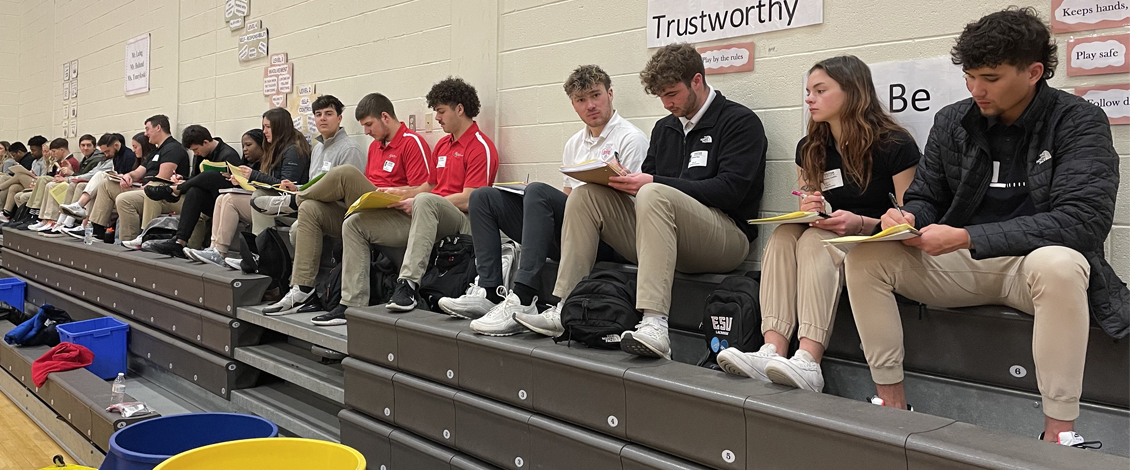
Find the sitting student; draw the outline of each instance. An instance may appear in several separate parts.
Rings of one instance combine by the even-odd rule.
[[[370,243],[389,247],[407,247],[395,288],[387,308],[396,312],[412,311],[416,305],[417,289],[426,269],[434,243],[445,236],[470,233],[470,223],[466,212],[471,192],[477,188],[492,185],[498,169],[499,157],[493,142],[482,133],[473,118],[479,114],[480,102],[475,89],[461,79],[449,77],[435,84],[426,96],[428,106],[435,111],[435,119],[449,135],[440,139],[434,150],[435,169],[429,182],[434,186],[431,190],[393,204],[386,208],[358,212],[345,219],[342,229],[344,250],[343,254],[341,312],[348,306],[367,306],[369,301]]]
[[[71,203],[80,199],[89,182],[93,180],[98,174],[112,169],[113,161],[100,147],[96,145],[96,141],[92,135],[87,134],[80,138],[80,150],[84,156],[75,175],[67,177],[65,181],[49,185],[49,192],[56,184],[64,184],[67,188],[62,201],[58,201],[53,197],[45,199],[44,209],[49,215],[58,217],[56,227],[52,233],[57,234],[68,234],[74,236],[81,236],[84,229],[81,224],[81,220],[62,211],[62,205]]]
[[[76,178],[87,182],[80,182],[74,186],[74,193],[69,189],[66,197],[67,203],[59,206],[61,211],[77,220],[85,220],[87,216],[86,208],[95,198],[99,187],[107,176],[107,172],[116,171],[120,155],[135,160],[134,153],[131,149],[123,148],[124,140],[121,134],[107,133],[101,136],[98,141],[99,150],[104,154],[103,160],[92,169]],[[83,224],[77,224],[74,228],[63,230],[66,234],[81,238],[84,231]],[[135,146],[141,145],[138,140],[144,141],[150,152],[156,149],[142,133],[135,137]],[[101,233],[95,227],[95,237],[102,237]]]
[[[763,253],[760,297],[764,345],[758,352],[745,352],[729,347],[718,354],[717,362],[725,372],[819,392],[825,384],[819,364],[830,336],[843,283],[843,261],[847,247],[825,245],[823,241],[836,236],[870,234],[891,204],[889,195],[894,194],[899,201],[912,179],[921,155],[911,136],[885,112],[877,96],[868,65],[853,56],[839,56],[819,62],[809,71],[805,102],[811,113],[807,136],[798,143],[796,153],[800,189],[807,194],[800,201],[800,211],[825,211],[825,200],[838,210],[811,224],[783,224],[776,227]],[[799,322],[799,348],[791,359],[781,355],[787,352],[790,339]]]
[[[364,174],[351,165],[336,165],[318,182],[295,196],[265,196],[252,200],[252,205],[280,215],[293,214],[297,206],[297,220],[293,227],[296,242],[291,282],[293,295],[289,294],[278,302],[263,309],[265,315],[282,315],[296,312],[299,306],[308,299],[314,288],[324,236],[339,238],[347,207],[363,195],[381,188],[385,191],[409,198],[433,188],[428,182],[432,170],[429,166],[430,150],[424,139],[397,120],[392,102],[382,94],[373,93],[364,97],[357,106],[355,114],[367,134],[374,139],[369,148],[369,162]],[[311,319],[314,324],[324,326],[344,324],[344,309],[338,309]]]
[[[922,236],[901,242],[861,244],[850,251],[845,264],[848,291],[862,346],[879,394],[872,402],[905,410],[901,319],[894,293],[931,305],[954,307],[995,304],[1009,306],[1034,316],[1032,351],[1045,419],[1042,440],[1077,447],[1092,446],[1074,431],[1074,420],[1078,417],[1090,317],[1116,339],[1130,332],[1130,293],[1104,258],[1103,246],[1112,225],[1119,182],[1118,157],[1112,143],[1109,122],[1103,111],[1085,100],[1047,85],[1057,66],[1056,44],[1034,8],[1012,8],[985,16],[965,28],[952,51],[953,61],[963,68],[972,97],[939,110],[913,183],[905,193],[906,205],[882,216],[882,228],[905,223],[918,227]]]
[[[120,181],[109,178],[102,182],[90,216],[90,221],[95,224],[94,231],[109,224],[112,213],[116,208],[119,217],[117,235],[123,245],[138,238],[144,225],[161,213],[179,210],[180,203],[173,204],[163,201],[158,204],[145,204],[147,199],[143,191],[137,191],[142,185],[152,184],[156,181],[172,181],[175,174],[183,178],[189,174],[189,159],[186,149],[169,132],[170,126],[168,118],[163,115],[155,115],[145,121],[145,135],[149,143],[157,147],[156,151],[150,156],[145,156],[145,164],[128,173],[120,175]]]
[[[638,264],[636,306],[644,315],[636,330],[623,332],[620,348],[632,354],[671,359],[667,325],[674,271],[693,273],[733,271],[745,259],[758,230],[745,222],[757,215],[762,194],[767,143],[761,121],[749,108],[728,100],[705,82],[702,58],[691,44],[673,44],[657,50],[640,74],[646,92],[658,96],[671,115],[658,121],[653,129],[648,153],[640,173],[610,178],[610,187],[590,184],[575,189],[566,206],[561,245],[562,253],[554,295],[565,301],[579,281],[592,270],[600,240],[607,242],[616,252]],[[560,304],[537,316],[518,313],[523,323],[559,324]]]
[[[585,183],[565,175],[564,192],[544,183],[530,183],[523,196],[491,187],[478,188],[472,195],[470,205],[472,229],[479,281],[462,297],[440,299],[438,304],[446,313],[473,320],[470,327],[478,333],[497,336],[515,334],[527,328],[513,320],[518,313],[535,314],[540,272],[548,257],[559,259],[561,231],[568,193]],[[614,108],[610,77],[597,65],[585,65],[574,70],[564,84],[565,93],[570,98],[575,111],[586,125],[565,144],[562,160],[564,165],[574,165],[591,160],[615,158],[626,168],[633,172],[639,171],[647,152],[648,140],[644,133],[617,114]],[[522,252],[512,291],[507,295],[503,282],[500,228],[509,237],[522,244]],[[540,325],[531,324],[531,329],[555,336]],[[611,248],[604,245],[605,258],[610,259]]]
[[[27,149],[22,142],[14,142],[7,147],[8,151],[8,158],[4,160],[0,167],[0,188],[6,182],[15,177],[12,174],[12,168],[19,165],[21,160],[28,154]],[[0,204],[7,200],[8,189],[0,189]],[[9,219],[5,211],[0,211],[0,223],[8,223]]]
[[[0,184],[0,190],[7,190],[2,214],[5,219],[10,218],[16,206],[16,195],[32,186],[37,176],[42,175],[44,167],[43,156],[44,146],[48,140],[39,134],[28,140],[29,152],[19,159],[18,164],[11,167],[12,177]]]
[[[119,174],[125,174],[130,172],[137,168],[144,160],[156,150],[156,146],[150,143],[143,133],[139,133],[133,136],[129,146],[127,146],[123,135],[118,133],[112,134],[117,142],[115,146],[118,150],[114,158],[114,171]]]
[[[195,229],[202,213],[212,217],[215,202],[221,190],[234,187],[221,171],[203,171],[185,181],[176,180],[174,185],[150,185],[145,188],[145,194],[150,200],[177,203],[184,196],[179,216],[177,232],[174,238],[158,242],[145,248],[145,250],[180,258],[187,258],[183,250]],[[253,165],[259,160],[244,160],[239,153],[218,137],[214,138],[205,127],[198,125],[190,125],[182,132],[182,142],[196,157],[198,166],[205,161],[217,163],[229,163],[236,166]]]
[[[50,191],[60,183],[66,184],[67,177],[72,176],[80,163],[77,157],[71,154],[69,148],[69,142],[63,138],[56,138],[49,144],[50,160],[50,166],[45,174],[37,179],[31,198],[28,205],[32,208],[38,210],[39,222],[29,227],[29,230],[40,232],[51,232],[56,230],[58,214],[52,210],[54,206],[48,205],[48,200],[54,201]],[[90,145],[91,150],[94,145]]]
[[[278,185],[286,181],[303,184],[308,180],[308,169],[310,161],[310,147],[305,138],[295,130],[290,113],[283,108],[273,108],[262,114],[262,129],[267,145],[257,170],[247,165],[238,167],[241,176],[249,181],[270,185]],[[239,223],[250,224],[252,211],[250,204],[253,195],[232,192],[220,195],[217,199],[213,210],[211,243],[209,248],[202,250],[187,248],[183,251],[191,259],[228,268],[225,259],[230,245],[237,235]],[[234,174],[230,180],[235,183]]]

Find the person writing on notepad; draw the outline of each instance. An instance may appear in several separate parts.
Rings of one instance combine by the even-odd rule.
[[[1092,446],[1073,430],[1079,407],[1091,317],[1110,335],[1118,339],[1130,333],[1130,292],[1104,258],[1104,244],[1112,226],[1119,183],[1118,156],[1113,146],[1109,121],[1101,109],[1085,100],[1048,85],[1057,64],[1056,43],[1035,9],[1012,8],[985,16],[964,29],[952,51],[953,62],[962,67],[971,97],[939,110],[914,181],[905,194],[903,212],[891,209],[882,218],[883,228],[904,223],[918,227],[922,236],[902,241],[860,244],[850,251],[845,264],[848,291],[862,345],[878,394],[871,402],[904,410],[907,406],[903,382],[903,339],[896,293],[922,303],[944,307],[1002,304],[1034,316],[1032,352],[1044,416],[1043,440],[1076,447]]]
[[[764,250],[760,296],[764,344],[757,352],[744,352],[732,347],[718,353],[718,366],[729,373],[820,392],[825,384],[819,364],[830,336],[842,287],[845,246],[825,246],[824,240],[844,235],[871,234],[890,205],[888,193],[900,198],[911,182],[921,155],[911,136],[886,113],[877,97],[869,67],[855,56],[838,56],[819,62],[809,70],[805,102],[811,114],[807,135],[798,142],[796,156],[801,211],[824,212],[826,202],[836,211],[810,224],[786,223],[777,226]],[[794,331],[799,338],[800,347],[791,358],[786,354]]]
[[[568,194],[585,183],[565,175],[564,192],[542,182],[529,183],[523,196],[491,187],[478,188],[471,196],[470,207],[472,233],[476,248],[475,253],[478,279],[461,298],[441,298],[437,305],[448,314],[472,320],[470,327],[480,334],[498,336],[511,335],[527,330],[514,319],[516,313],[537,314],[536,302],[542,268],[548,258],[559,259],[561,230]],[[638,172],[647,153],[648,141],[645,134],[614,111],[610,76],[595,64],[576,68],[565,81],[564,90],[585,127],[571,137],[564,147],[563,164],[567,166],[589,161],[607,161],[615,159],[631,172]],[[514,262],[515,253],[502,253],[500,231],[521,244],[522,255],[513,277],[513,287],[507,294],[504,255]],[[602,245],[600,259],[612,259],[613,253],[610,247]]]

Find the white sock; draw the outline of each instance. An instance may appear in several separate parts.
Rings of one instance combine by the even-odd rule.
[[[644,319],[650,319],[658,325],[665,329],[668,329],[668,315],[652,310],[648,309],[644,309],[643,312]]]

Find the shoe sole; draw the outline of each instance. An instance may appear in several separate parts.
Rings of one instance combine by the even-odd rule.
[[[776,384],[783,385],[819,393],[822,392],[805,380],[788,365],[777,362],[767,364],[766,370],[766,374],[770,381]]]
[[[634,339],[634,335],[628,333],[621,337],[621,349],[626,352],[636,355],[646,357],[653,357],[671,360],[670,355],[657,350],[651,346],[641,341]]]
[[[471,328],[475,333],[480,334],[486,336],[497,337],[501,337],[512,336],[520,333],[526,330],[523,329],[518,329],[514,331],[509,331],[509,330],[501,332],[493,331],[482,331],[475,328]]]
[[[75,238],[81,240],[85,238],[85,234],[83,233],[75,233],[67,231],[65,231],[64,234]]]
[[[744,354],[735,355],[719,353],[717,357],[717,362],[720,368],[724,371],[731,374],[763,381],[770,382],[769,378],[763,374],[758,373],[756,367],[745,359]]]
[[[220,264],[208,259],[197,256],[195,253],[186,250],[184,253],[187,257],[186,259],[190,259],[198,262],[215,265],[226,268],[228,267],[226,263]]]
[[[289,213],[284,213],[280,210],[273,214],[264,209],[257,206],[254,201],[258,198],[253,198],[249,200],[249,205],[256,211],[264,215],[275,217],[284,217],[292,215],[297,213],[297,209],[293,212]]]
[[[542,328],[534,326],[520,318],[516,315],[514,319],[517,323],[529,330],[538,334],[549,337],[554,338],[558,337],[564,334],[564,330],[559,331]]]
[[[319,326],[332,326],[343,325],[347,323],[346,319],[332,319],[334,320],[321,321],[315,320],[311,320],[312,324]]]
[[[408,312],[413,311],[416,307],[416,302],[409,306],[403,306],[393,303],[389,303],[385,305],[387,310],[394,312]]]
[[[725,372],[732,375],[750,378],[752,376],[738,365],[736,360],[731,360],[728,354],[724,355],[721,351],[717,356],[716,361],[719,367]]]
[[[442,301],[438,303],[438,305],[444,313],[457,318],[468,320],[475,320],[485,315],[485,312],[481,315],[475,316],[468,315],[461,313],[449,308]]]
[[[292,308],[275,312],[268,312],[264,311],[262,315],[271,316],[280,316],[292,314],[296,313],[301,306],[296,306]]]
[[[77,219],[82,219],[86,217],[86,213],[80,214],[78,212],[74,212],[68,209],[69,208],[60,207],[61,212],[62,212],[68,215]]]

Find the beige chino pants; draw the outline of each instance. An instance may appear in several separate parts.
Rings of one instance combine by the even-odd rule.
[[[840,247],[824,244],[824,240],[837,237],[836,233],[802,224],[781,224],[774,231],[766,246],[762,260],[762,279],[760,285],[760,302],[762,314],[762,333],[772,330],[790,339],[799,322],[798,337],[803,337],[827,346],[844,284],[843,264],[846,254]]]
[[[298,195],[298,217],[292,228],[295,250],[291,284],[302,286],[313,286],[319,269],[319,263],[323,248],[322,243],[324,236],[342,238],[342,227],[347,207],[364,194],[377,189],[361,171],[351,165],[341,165],[332,168],[315,184]]]
[[[845,262],[847,286],[857,327],[874,382],[880,385],[902,383],[904,350],[901,320],[893,292],[932,306],[952,308],[981,305],[1005,305],[1034,316],[1033,351],[1038,387],[1043,398],[1044,413],[1053,419],[1071,421],[1078,418],[1090,318],[1088,306],[1089,264],[1081,254],[1069,248],[1056,246],[1039,248],[1026,256],[1002,257],[979,260],[972,259],[967,249],[935,257],[896,241],[859,244],[851,250]]]

